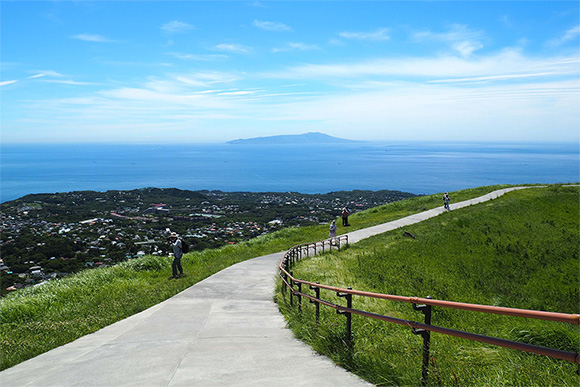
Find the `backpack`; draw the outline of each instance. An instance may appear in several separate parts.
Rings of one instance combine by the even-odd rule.
[[[189,252],[189,245],[184,241],[186,240],[181,240],[182,249],[182,253],[184,253],[184,254]]]

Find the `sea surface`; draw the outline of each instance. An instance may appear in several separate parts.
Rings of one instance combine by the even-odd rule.
[[[233,191],[323,193],[342,190],[397,190],[420,194],[429,194],[495,184],[567,183],[580,181],[580,152],[578,143],[440,143],[404,142],[388,143],[360,142],[344,144],[308,145],[167,144],[145,145],[67,144],[36,145],[4,144],[1,148],[0,202],[5,202],[33,193],[48,193],[84,190],[104,191],[109,190],[126,190],[148,187]]]

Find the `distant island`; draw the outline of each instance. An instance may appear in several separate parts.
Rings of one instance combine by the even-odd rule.
[[[355,143],[360,141],[344,139],[331,136],[318,132],[310,132],[305,134],[295,135],[282,135],[244,139],[239,139],[227,142],[229,144],[325,144],[348,143]]]

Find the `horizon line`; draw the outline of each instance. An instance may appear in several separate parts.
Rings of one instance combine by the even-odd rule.
[[[0,147],[4,146],[45,145],[49,146],[52,145],[238,145],[264,145],[268,146],[275,145],[318,145],[315,143],[291,144],[275,144],[271,143],[267,144],[230,144],[231,141],[244,140],[247,139],[238,138],[233,140],[199,141],[169,140],[167,141],[61,141],[4,141],[0,142]],[[430,143],[434,144],[445,143],[472,144],[476,143],[485,144],[536,144],[540,143],[545,144],[578,144],[580,147],[580,139],[560,140],[527,139],[525,140],[487,140],[447,139],[436,140],[420,139],[384,139],[356,140],[344,139],[352,141],[351,145],[366,143]],[[350,143],[321,143],[321,145],[347,145]],[[260,139],[270,137],[280,136],[278,134],[273,136],[257,137],[249,139]]]

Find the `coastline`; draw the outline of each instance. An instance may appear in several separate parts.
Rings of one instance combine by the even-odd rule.
[[[66,192],[88,190],[99,191],[136,189],[146,187],[175,188],[191,190],[219,190],[227,192],[298,192],[309,194],[346,190],[397,190],[419,194],[427,194],[495,184],[544,184],[576,182],[580,180],[580,154],[577,143],[453,142],[429,142],[391,141],[336,144],[234,145],[225,143],[199,144],[2,144],[1,169],[2,186],[0,202],[13,200],[28,194]]]

